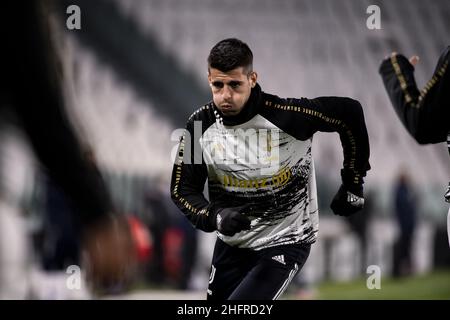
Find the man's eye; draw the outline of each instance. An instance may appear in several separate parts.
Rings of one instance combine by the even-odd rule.
[[[230,83],[230,86],[234,89],[238,88],[240,85],[240,83]]]
[[[224,84],[221,82],[213,82],[212,85],[216,88],[223,88]]]

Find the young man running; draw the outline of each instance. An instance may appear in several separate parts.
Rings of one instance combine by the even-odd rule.
[[[248,45],[237,39],[224,39],[213,47],[208,58],[208,79],[214,99],[193,113],[188,120],[173,169],[171,192],[174,201],[196,228],[208,232],[217,231],[217,238],[213,256],[207,298],[211,300],[240,299],[278,299],[304,264],[309,254],[311,244],[316,240],[318,228],[318,210],[314,167],[311,151],[312,138],[315,132],[338,132],[343,146],[344,162],[341,172],[342,184],[330,206],[336,215],[348,216],[363,208],[363,178],[369,168],[369,142],[362,109],[358,102],[349,98],[327,97],[312,99],[283,98],[263,92],[257,82],[257,73],[252,69],[253,55]],[[204,184],[208,181],[209,201],[203,196]]]

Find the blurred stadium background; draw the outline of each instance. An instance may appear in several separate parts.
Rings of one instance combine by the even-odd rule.
[[[395,50],[409,56],[417,53],[421,59],[416,71],[419,87],[423,87],[431,76],[440,53],[450,42],[450,2],[446,0],[342,1],[312,0],[182,0],[124,0],[59,1],[53,20],[61,55],[68,111],[81,137],[92,149],[118,207],[141,225],[140,267],[130,293],[119,289],[120,297],[131,299],[204,299],[215,235],[195,232],[170,201],[169,186],[173,155],[178,139],[176,129],[182,128],[191,111],[210,100],[206,76],[206,58],[213,44],[227,37],[237,37],[248,43],[254,54],[254,64],[263,90],[285,97],[348,96],[359,100],[363,106],[369,132],[372,170],[367,175],[365,187],[369,207],[354,224],[331,214],[328,206],[339,185],[339,172],[342,162],[341,147],[337,134],[317,134],[313,145],[318,183],[320,214],[319,238],[306,265],[285,296],[290,299],[316,298],[331,299],[391,298],[395,299],[436,298],[450,299],[450,257],[445,226],[448,207],[443,200],[443,193],[450,176],[450,164],[445,145],[419,146],[406,132],[393,111],[378,73],[378,65],[387,54]],[[85,298],[90,294],[64,291],[65,268],[52,266],[60,240],[67,245],[47,223],[45,212],[48,198],[45,177],[35,164],[19,132],[11,127],[1,131],[1,151],[2,177],[10,198],[24,214],[6,218],[0,226],[1,256],[4,261],[20,259],[17,255],[30,251],[21,235],[33,240],[34,254],[27,257],[27,269],[35,270],[30,280],[38,289],[30,297],[56,299]],[[399,233],[393,207],[395,184],[401,172],[406,172],[412,181],[417,195],[418,222],[413,235],[412,268],[405,278],[393,278],[394,245]],[[367,265],[379,265],[382,275],[382,289],[373,291],[366,288]],[[81,30],[66,30],[67,6],[77,4],[81,10]],[[381,30],[370,30],[366,27],[367,7],[374,4],[381,8]]]

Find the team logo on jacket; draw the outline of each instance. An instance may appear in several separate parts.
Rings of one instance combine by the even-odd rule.
[[[446,202],[450,202],[450,182],[445,193],[444,197]]]
[[[244,129],[240,128],[236,129],[214,128],[214,127],[207,130],[203,135],[201,139],[201,147],[206,163],[211,163],[218,165],[260,166],[263,173],[274,172],[278,171],[280,167],[280,151],[279,147],[280,143],[279,129],[256,129],[250,128]]]
[[[284,258],[284,255],[275,255],[277,256],[273,256],[272,259],[284,265],[286,265]]]
[[[364,203],[364,198],[358,196],[350,192],[347,192],[347,202],[351,205],[355,207],[363,207]]]

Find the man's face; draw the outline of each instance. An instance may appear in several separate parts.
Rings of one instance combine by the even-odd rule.
[[[248,74],[243,67],[239,67],[227,72],[223,72],[217,69],[209,68],[208,80],[212,91],[214,103],[222,113],[225,116],[234,116],[240,113],[249,98],[251,92],[251,88],[255,86],[257,78],[257,74],[253,71]]]

